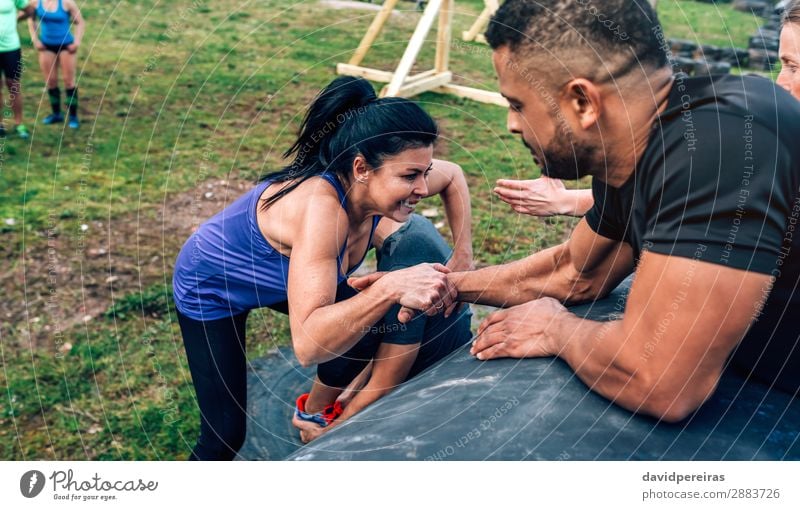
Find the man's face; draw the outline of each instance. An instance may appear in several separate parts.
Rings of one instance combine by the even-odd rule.
[[[510,132],[521,136],[523,143],[530,151],[536,163],[544,175],[560,179],[578,179],[586,175],[599,173],[603,164],[602,154],[587,142],[579,142],[569,124],[560,114],[559,98],[554,96],[549,85],[538,78],[542,73],[536,74],[534,70],[526,70],[524,63],[517,60],[507,47],[503,46],[493,52],[493,63],[499,79],[501,93],[510,103],[507,122],[507,127]]]
[[[800,64],[800,24],[794,23],[786,23],[781,31],[780,40],[780,49],[779,54],[782,65],[782,69],[777,79],[777,84],[789,91],[795,98],[800,99]]]

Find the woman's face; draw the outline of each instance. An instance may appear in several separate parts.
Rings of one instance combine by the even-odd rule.
[[[777,84],[789,91],[795,98],[800,99],[800,72],[797,71],[800,66],[800,24],[796,23],[786,23],[781,31],[779,56],[782,64],[782,69],[777,80]]]
[[[427,176],[432,164],[433,146],[409,149],[385,158],[382,166],[369,174],[367,181],[369,196],[380,214],[398,222],[406,222],[414,210],[419,200],[428,195]]]

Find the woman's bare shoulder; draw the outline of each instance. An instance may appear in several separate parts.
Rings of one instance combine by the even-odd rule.
[[[330,183],[320,177],[311,177],[266,209],[260,207],[258,211],[258,224],[263,234],[273,246],[279,246],[281,252],[287,255],[299,240],[313,237],[318,243],[335,246],[339,239],[347,235],[348,222],[345,211],[340,204],[337,192]],[[262,202],[277,193],[289,183],[273,183],[261,195]]]
[[[317,176],[309,178],[302,182],[288,194],[281,198],[279,202],[286,201],[301,204],[307,204],[309,200],[322,200],[323,204],[329,205],[327,198],[333,199],[333,205],[341,207],[339,201],[337,192],[327,179]],[[286,187],[291,186],[294,181],[287,181],[273,183],[261,194],[261,200],[266,200],[279,192]]]

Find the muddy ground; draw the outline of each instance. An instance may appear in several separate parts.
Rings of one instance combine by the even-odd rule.
[[[170,285],[174,260],[184,241],[200,223],[222,209],[251,186],[250,182],[213,179],[202,183],[193,190],[171,196],[160,206],[143,208],[128,215],[104,221],[91,221],[81,226],[80,233],[68,234],[57,229],[47,230],[14,242],[1,243],[0,260],[4,261],[0,281],[3,297],[0,301],[1,332],[6,347],[44,348],[58,332],[65,334],[83,322],[89,325],[106,312],[115,300],[129,293],[140,292],[156,284]]]

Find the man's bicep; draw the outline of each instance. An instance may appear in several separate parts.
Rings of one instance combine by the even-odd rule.
[[[584,279],[592,282],[591,298],[595,298],[603,295],[612,290],[627,276],[634,270],[634,259],[631,247],[626,243],[604,237],[595,232],[583,218],[578,224],[568,242],[569,266],[567,270],[576,272],[576,280]]]
[[[625,340],[634,349],[626,348],[626,359],[618,360],[634,371],[644,371],[651,383],[651,387],[661,395],[686,396],[695,404],[692,408],[699,406],[715,387],[727,357],[742,339],[765,301],[770,281],[768,276],[689,258],[644,252],[626,306],[622,327]]]
[[[631,250],[625,250],[626,243],[605,237],[595,232],[587,223],[586,219],[582,219],[576,227],[568,242],[571,262],[577,271],[587,273],[617,258],[631,266],[633,261],[625,258],[625,254]]]
[[[646,182],[643,203],[655,205],[648,207],[642,241],[648,251],[664,254],[695,258],[744,270],[770,274],[774,269],[785,245],[786,229],[798,193],[797,162],[785,141],[769,128],[756,120],[726,114],[722,116],[715,110],[704,109],[694,114],[695,122],[708,128],[708,137],[719,143],[697,144],[690,158],[681,150],[666,153],[657,173]],[[752,143],[743,144],[742,135],[745,131],[752,135]]]

